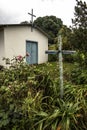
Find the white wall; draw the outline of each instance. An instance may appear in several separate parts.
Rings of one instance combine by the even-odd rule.
[[[5,57],[4,48],[4,30],[1,29],[0,32],[0,65],[4,65],[4,61],[3,60],[2,61],[3,57]]]
[[[27,41],[29,40],[38,42],[38,63],[43,63],[47,61],[48,61],[48,55],[46,54],[45,53],[46,50],[48,50],[48,38],[42,33],[36,29],[33,29],[33,32],[31,32],[31,27],[25,26],[9,26],[5,28],[5,49],[6,57],[10,58],[11,59],[14,57],[12,56],[16,56],[20,55],[25,56],[26,54],[26,39]]]

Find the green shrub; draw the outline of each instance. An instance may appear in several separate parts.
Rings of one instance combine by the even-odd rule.
[[[84,68],[76,66],[75,69],[74,67],[71,73],[71,79],[72,83],[80,85],[83,84],[87,84],[87,70]]]
[[[25,64],[22,60],[18,62],[15,58],[9,69],[5,68],[1,71],[0,72],[0,130],[75,130],[86,130],[87,128],[87,85],[85,84],[81,86],[81,85],[76,86],[78,85],[68,83],[64,83],[64,92],[63,99],[60,99],[60,92],[59,79],[57,78],[51,78],[48,72],[49,69],[45,70],[45,65],[40,70],[38,66],[33,65],[29,65]],[[46,67],[52,67],[49,63]],[[53,77],[56,74],[52,74]],[[78,73],[80,73],[79,70]]]
[[[52,55],[54,54],[49,54],[48,56],[48,60],[49,62],[58,61],[58,55],[56,54]]]
[[[52,93],[53,95],[53,90],[52,85],[53,83],[50,78],[48,74],[47,74],[43,71],[39,70],[36,66],[32,65],[28,65],[22,61],[16,60],[16,58],[15,57],[9,69],[5,68],[4,67],[3,71],[0,71],[0,129],[3,130],[31,130],[31,129],[34,124],[34,119],[32,118],[34,115],[35,111],[39,111],[41,109],[42,95],[47,96],[51,96]]]

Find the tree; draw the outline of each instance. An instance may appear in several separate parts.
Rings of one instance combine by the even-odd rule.
[[[77,3],[75,7],[75,14],[74,12],[75,19],[72,20],[72,23],[76,26],[74,27],[84,28],[82,29],[87,29],[87,6],[86,2],[82,2],[81,0],[79,1],[80,0],[76,0]]]
[[[73,26],[74,38],[74,42],[73,42],[75,47],[80,50],[83,51],[87,51],[87,7],[86,2],[82,2],[81,0],[79,1],[80,0],[76,0],[77,3],[75,7],[75,11],[74,15],[75,17],[76,18],[72,19]]]
[[[46,17],[41,17],[37,18],[34,22],[34,26],[35,25],[41,28],[42,29],[50,36],[49,41],[51,43],[55,42],[54,41],[54,38],[57,36],[58,32],[61,28],[63,24],[62,20],[61,19],[56,17],[57,16],[44,16]]]
[[[24,21],[19,24],[29,24],[29,22],[28,21]]]
[[[72,41],[75,48],[79,50],[82,55],[84,55],[84,63],[86,63],[87,65],[87,6],[86,2],[82,2],[81,0],[76,0],[77,3],[76,4],[75,8],[74,19],[72,19],[73,27],[73,35],[72,39],[73,37]]]
[[[63,48],[64,50],[68,50],[73,48],[71,43],[71,39],[70,39],[72,34],[72,30],[66,26],[64,25],[63,25],[59,32],[60,32],[62,36]]]

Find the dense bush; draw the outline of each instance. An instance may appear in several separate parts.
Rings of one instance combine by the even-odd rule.
[[[56,54],[52,55],[54,54],[50,54],[49,56],[48,54],[48,60],[49,62],[58,61],[58,55]]]
[[[16,60],[11,66],[9,69],[3,68],[3,69],[0,73],[0,130],[75,130],[86,130],[87,128],[87,85],[82,86],[78,86],[67,83],[64,84],[64,98],[60,100],[60,93],[59,82],[57,78],[53,78],[55,79],[54,82],[48,73],[49,72],[44,71],[44,67],[43,66],[41,71],[38,66],[28,65],[26,64],[21,61],[19,62]]]
[[[78,85],[82,85],[87,84],[87,71],[84,67],[83,69],[83,66],[78,67],[80,66],[77,64],[76,65],[72,70],[71,73],[71,79],[72,83]]]
[[[46,96],[47,93],[47,96],[49,92],[51,94],[53,93],[52,88],[52,82],[47,74],[46,74],[42,71],[41,71],[34,66],[25,64],[23,61],[19,61],[15,59],[14,60],[9,69],[5,68],[4,69],[0,71],[0,129],[3,130],[7,130],[11,129],[13,130],[17,129],[22,130],[29,130],[29,127],[31,130],[31,124],[32,126],[31,119],[32,115],[31,108],[32,110],[33,111],[39,111],[39,108],[41,101],[42,94]]]

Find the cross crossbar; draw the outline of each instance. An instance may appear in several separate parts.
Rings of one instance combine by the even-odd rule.
[[[44,52],[47,54],[56,54],[60,53],[65,54],[74,54],[76,51],[71,50],[73,51],[67,50],[60,50],[62,51],[58,50],[48,50]]]
[[[65,54],[73,54],[77,51],[69,50],[62,50],[62,53]]]
[[[34,17],[35,17],[37,16],[33,15],[33,13],[27,13],[30,15]]]
[[[48,50],[44,52],[47,54],[57,54],[59,52],[56,50]]]

